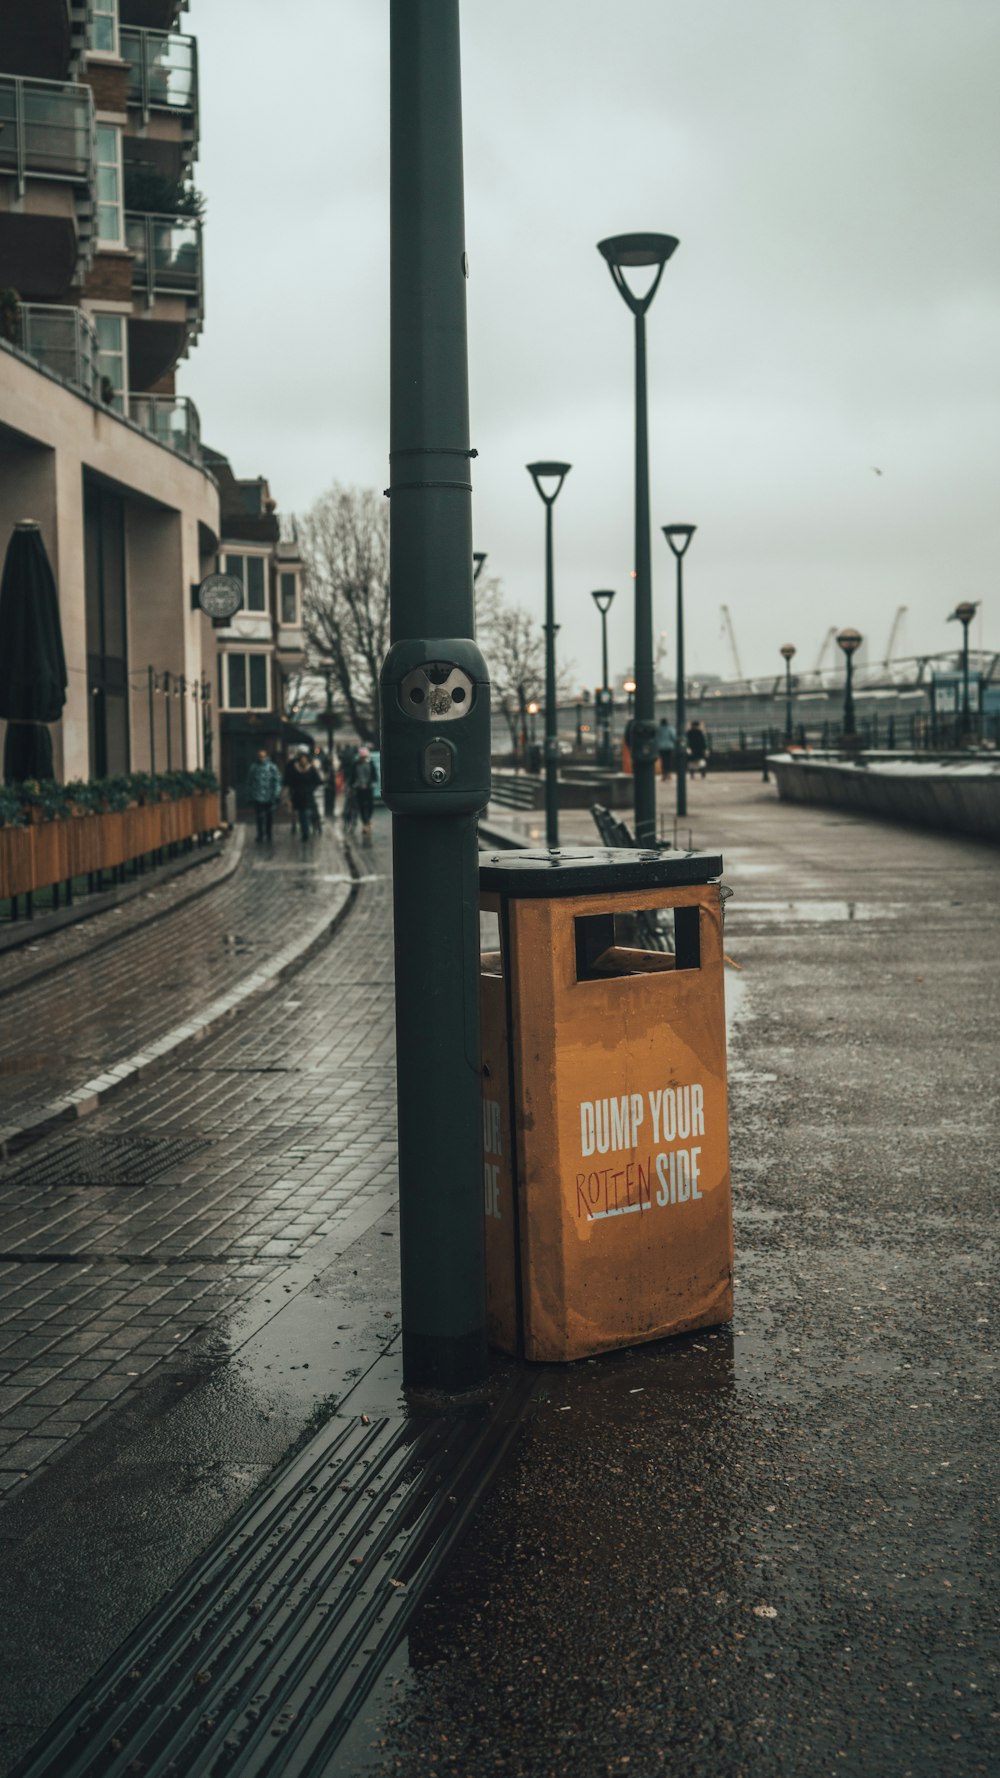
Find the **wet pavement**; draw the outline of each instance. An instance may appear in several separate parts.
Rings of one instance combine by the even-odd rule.
[[[341,1775],[696,1773],[988,1773],[997,1767],[996,1400],[991,1388],[996,1140],[993,1070],[998,900],[995,850],[778,803],[772,789],[744,776],[691,787],[695,843],[723,849],[735,896],[728,909],[732,1117],[738,1295],[733,1327],[562,1369],[540,1366],[519,1438],[450,1567],[409,1619],[407,1636],[333,1763],[309,1768]],[[19,1288],[41,1287],[16,1322],[10,1383],[28,1375],[50,1420],[12,1428],[17,1440],[60,1438],[12,1487],[0,1515],[0,1567],[12,1609],[0,1634],[3,1771],[254,1496],[300,1439],[305,1461],[341,1418],[402,1425],[396,1299],[388,866],[383,825],[352,910],[332,941],[261,1003],[250,1002],[203,1055],[187,1051],[87,1121],[87,1138],[204,1143],[132,1189],[90,1184],[65,1211],[78,1259],[23,1262]],[[110,1392],[44,1397],[57,1360],[98,1366]],[[591,842],[585,818],[563,829]]]
[[[299,856],[303,844],[282,827],[270,848],[246,841],[238,869],[209,893],[190,899],[192,884],[183,877],[153,890],[148,895],[0,958],[0,1140],[14,1142],[21,1132],[75,1101],[85,1103],[110,1084],[109,1073],[130,1058],[153,1054],[212,1004],[234,992],[300,934],[304,922],[316,938],[348,894],[348,874],[336,824],[328,824],[306,869]],[[200,867],[213,875],[221,875],[222,865],[213,863]],[[163,908],[163,917],[148,921],[149,913]]]
[[[543,1373],[524,1435],[447,1576],[412,1624],[407,1644],[343,1750],[344,1770],[374,1778],[419,1772],[534,1778],[632,1773],[989,1774],[1000,1762],[997,1614],[997,1405],[993,1379],[996,1278],[995,1020],[1000,900],[994,849],[779,804],[768,787],[742,777],[691,788],[696,843],[722,847],[735,896],[727,910],[727,950],[741,966],[731,1040],[731,1113],[736,1222],[737,1310],[732,1328]]]

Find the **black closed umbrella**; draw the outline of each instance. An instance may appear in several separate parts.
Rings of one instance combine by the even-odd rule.
[[[0,717],[7,722],[3,769],[6,783],[53,777],[52,739],[45,724],[59,720],[66,700],[67,675],[55,581],[38,523],[26,519],[16,525],[7,550],[0,587]]]

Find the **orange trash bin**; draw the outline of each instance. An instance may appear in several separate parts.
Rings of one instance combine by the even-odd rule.
[[[720,856],[701,853],[648,853],[598,848],[488,854],[481,864],[483,1148],[489,1330],[492,1345],[540,1362],[572,1359],[725,1321],[732,1313],[732,1214],[729,1170]]]

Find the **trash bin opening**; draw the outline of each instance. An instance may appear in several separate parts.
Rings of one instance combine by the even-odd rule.
[[[483,910],[480,913],[480,968],[481,974],[501,977],[503,974],[499,914],[495,911]]]
[[[577,982],[608,978],[696,969],[701,968],[700,915],[697,905],[660,910],[644,909],[580,916],[574,919]],[[672,914],[673,933],[669,929]]]

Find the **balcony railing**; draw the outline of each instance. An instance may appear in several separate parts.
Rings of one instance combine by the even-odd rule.
[[[18,308],[21,349],[52,373],[90,397],[97,396],[99,383],[97,338],[93,326],[80,309],[67,306],[21,303]]]
[[[170,32],[122,26],[120,30],[120,54],[129,65],[127,92],[129,104],[140,108],[147,123],[152,109],[189,114],[193,124],[197,112],[198,94],[197,46],[195,38]]]
[[[201,461],[200,440],[200,422],[197,408],[188,397],[161,396],[145,394],[129,394],[129,418],[162,444],[197,461]]]
[[[94,109],[90,89],[83,85],[25,78],[6,74],[0,75],[0,172],[16,176],[19,195],[23,195],[28,176],[91,185],[93,178],[95,135]]]
[[[125,217],[126,246],[133,256],[132,289],[151,305],[158,294],[180,294],[194,299],[200,308],[202,271],[201,224],[193,218],[128,212]]]

